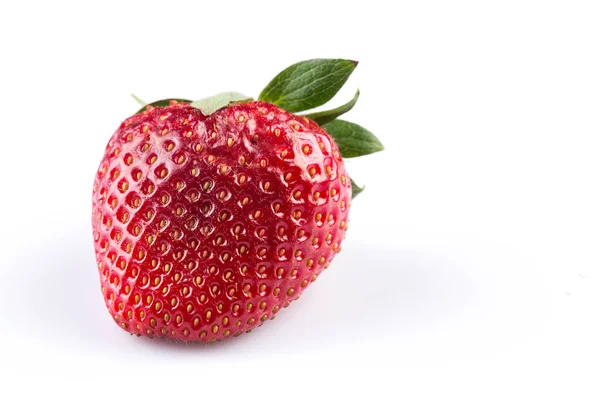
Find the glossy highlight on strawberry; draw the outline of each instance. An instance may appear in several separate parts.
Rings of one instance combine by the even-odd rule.
[[[254,101],[223,108],[208,116],[188,104],[173,103],[165,107],[152,107],[125,120],[110,139],[96,177],[93,194],[93,228],[97,261],[102,291],[107,308],[119,326],[133,334],[190,341],[211,341],[239,335],[260,325],[299,297],[329,264],[340,249],[347,228],[352,189],[339,149],[326,131],[307,117],[292,114],[270,103]]]

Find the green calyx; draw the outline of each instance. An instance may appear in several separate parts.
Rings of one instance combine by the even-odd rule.
[[[338,59],[314,59],[300,62],[293,65],[280,72],[262,91],[257,99],[268,102],[294,113],[311,110],[323,105],[333,98],[342,87],[358,64],[357,61]],[[343,120],[337,118],[349,111],[355,106],[360,94],[358,89],[355,96],[347,103],[338,107],[324,111],[310,112],[303,115],[319,124],[335,141],[343,158],[349,158],[363,156],[384,150],[383,145],[371,132],[357,124]],[[351,180],[353,198],[365,189]]]
[[[170,105],[172,101],[190,104],[195,108],[201,110],[204,115],[209,115],[224,107],[235,104],[253,101],[252,98],[237,92],[224,92],[213,96],[194,101],[185,99],[173,98],[159,100],[151,103],[146,103],[137,96],[132,94],[132,97],[143,107],[136,112],[139,113],[146,111],[148,106],[155,107],[164,107]]]
[[[354,97],[350,101],[343,105],[333,109],[329,110],[311,113],[305,114],[305,116],[311,119],[316,122],[320,125],[322,125],[334,120],[338,117],[344,114],[352,109],[358,100],[361,91],[357,90]]]
[[[325,104],[339,91],[356,67],[358,62],[349,60],[337,59],[314,59],[297,63],[280,72],[262,91],[259,96],[259,100],[269,102],[292,113],[308,110]]]
[[[209,97],[195,101],[191,103],[192,106],[201,110],[204,115],[209,115],[220,109],[230,105],[235,104],[243,103],[253,101],[253,99],[240,93],[236,92],[225,92]]]
[[[380,141],[370,132],[364,128],[356,124],[340,119],[333,120],[321,126],[334,140],[338,146],[343,158],[349,158],[358,157],[374,153],[383,150],[384,148]]]
[[[349,179],[351,180],[352,196],[353,198],[363,191],[364,190],[364,186],[360,187],[357,185],[353,179]]]
[[[360,94],[359,89],[351,100],[340,106],[329,110],[309,112],[325,104],[335,96],[342,87],[358,65],[357,61],[341,59],[313,59],[296,63],[280,72],[260,93],[258,100],[268,102],[288,111],[294,113],[309,111],[302,115],[318,123],[335,141],[343,158],[349,158],[362,156],[374,153],[385,149],[380,141],[368,130],[354,123],[339,119],[344,114],[350,111],[356,104]],[[155,107],[161,107],[168,106],[173,101],[180,103],[190,103],[194,107],[200,109],[204,115],[209,115],[224,107],[231,105],[253,101],[253,99],[240,93],[234,92],[225,92],[210,97],[195,101],[184,99],[164,99],[147,104],[136,96],[132,95],[137,102],[143,106],[137,113],[145,112],[148,106]],[[352,192],[353,198],[365,189],[360,187],[351,178]]]

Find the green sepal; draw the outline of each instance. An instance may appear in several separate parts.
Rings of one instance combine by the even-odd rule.
[[[360,193],[364,190],[364,186],[360,187],[357,185],[353,179],[350,179],[351,183],[352,193],[352,198],[354,198]]]
[[[353,108],[357,101],[361,92],[357,88],[357,90],[353,98],[347,103],[331,110],[321,111],[322,112],[309,113],[305,115],[307,118],[311,119],[320,125],[325,124],[335,119],[349,111]]]
[[[145,107],[148,103],[143,100],[134,94],[131,94],[132,97],[140,106]]]
[[[384,148],[380,141],[370,132],[359,125],[344,120],[336,119],[321,126],[335,141],[343,158],[349,158],[362,156],[374,153],[383,150]]]
[[[337,93],[357,66],[357,61],[341,59],[313,59],[296,63],[279,73],[261,92],[258,99],[262,101],[269,102],[292,113],[313,109],[326,103]]]
[[[222,108],[232,104],[244,103],[245,102],[253,101],[252,98],[237,92],[224,92],[216,95],[195,101],[191,103],[192,106],[201,110],[203,114],[207,116]]]

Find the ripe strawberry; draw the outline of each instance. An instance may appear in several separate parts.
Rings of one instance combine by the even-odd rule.
[[[224,105],[212,113],[184,103],[172,102],[164,107],[151,107],[125,120],[110,139],[95,180],[93,195],[93,231],[102,291],[109,312],[123,329],[133,334],[155,337],[168,337],[185,341],[210,341],[238,335],[259,326],[297,298],[329,264],[339,250],[347,228],[352,189],[338,146],[324,129],[308,117],[296,115],[267,102],[255,101]]]

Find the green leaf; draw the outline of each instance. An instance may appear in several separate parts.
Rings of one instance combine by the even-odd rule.
[[[259,100],[265,101],[274,104],[291,112],[297,112],[311,109],[323,105],[337,93],[357,66],[357,61],[341,59],[313,59],[294,64],[281,72],[265,87],[259,96]]]
[[[384,148],[380,141],[370,132],[364,128],[356,124],[344,120],[336,119],[322,126],[329,135],[331,135],[338,147],[343,158],[357,157],[377,152],[383,150]]]
[[[147,107],[147,106],[158,107],[165,107],[169,105],[171,101],[176,101],[180,103],[191,103],[191,100],[181,99],[162,99],[164,100],[159,100],[145,105],[135,113],[137,114],[146,111]]]
[[[357,185],[353,179],[350,179],[351,181],[352,194],[352,198],[354,198],[360,193],[364,190],[364,186],[360,187]]]
[[[131,95],[133,98],[140,106],[145,107],[148,103],[141,99],[137,96],[135,94],[131,94]]]
[[[192,102],[192,106],[201,110],[204,115],[209,115],[222,108],[231,104],[252,101],[253,99],[247,96],[237,92],[224,92],[216,95]]]
[[[320,125],[326,124],[326,123],[331,121],[349,111],[353,108],[357,101],[360,94],[360,91],[357,89],[355,96],[347,103],[339,107],[330,110],[312,113],[306,114],[305,116],[311,119]]]

